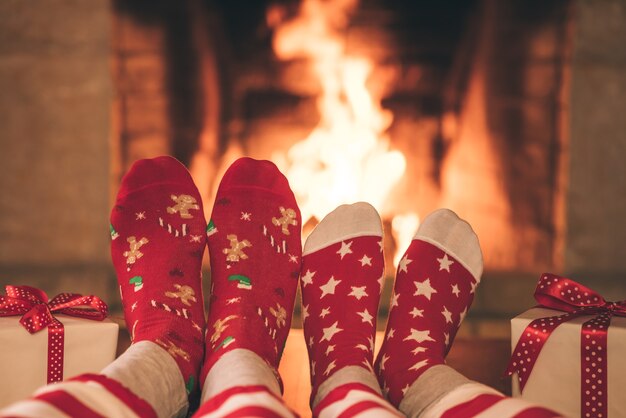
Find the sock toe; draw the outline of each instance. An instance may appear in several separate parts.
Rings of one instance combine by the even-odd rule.
[[[292,192],[287,179],[279,170],[275,164],[266,160],[257,160],[246,156],[235,161],[229,168],[224,175],[220,185],[221,192],[231,189],[238,188],[262,189],[281,196],[288,196],[293,198],[293,192]]]
[[[459,217],[456,213],[451,210],[445,208],[436,210],[426,217],[421,224],[414,238],[428,242],[446,251],[457,259],[472,275],[478,281],[480,281],[483,269],[483,259],[478,238],[469,223]]]
[[[188,171],[184,165],[174,158],[169,156],[162,156],[150,159],[144,159],[136,161],[124,177],[121,184],[118,196],[123,196],[151,185],[173,184],[186,185],[193,184],[193,181]]]
[[[340,206],[328,214],[317,226],[307,239],[304,246],[303,255],[312,253],[332,244],[358,236],[369,235],[378,236],[382,236],[382,225],[380,217],[373,206],[364,202],[358,202],[353,204]]]

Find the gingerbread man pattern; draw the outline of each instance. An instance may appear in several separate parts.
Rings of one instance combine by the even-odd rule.
[[[282,233],[286,235],[290,235],[289,226],[297,226],[298,222],[296,218],[296,211],[290,208],[286,209],[282,206],[278,208],[282,216],[279,218],[273,217],[272,220],[273,225],[282,227],[281,228]]]
[[[138,241],[137,241],[135,236],[131,236],[126,239],[129,244],[129,250],[124,252],[122,256],[126,257],[127,270],[129,271],[131,266],[139,259],[144,255],[139,249],[150,241],[147,238],[143,237]]]
[[[226,237],[230,244],[230,248],[224,248],[222,253],[226,254],[226,260],[229,262],[239,262],[241,258],[244,260],[249,257],[243,252],[244,247],[245,248],[251,247],[253,245],[246,239],[239,241],[236,234],[230,234]]]
[[[189,213],[190,209],[198,210],[199,206],[195,198],[189,195],[183,194],[177,195],[171,195],[170,197],[175,203],[175,205],[171,207],[167,207],[167,213],[172,214],[178,213],[182,219],[189,219],[193,218],[193,215]]]

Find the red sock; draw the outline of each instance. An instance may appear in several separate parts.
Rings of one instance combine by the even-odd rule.
[[[200,197],[191,177],[183,165],[171,157],[160,157],[154,159],[137,161],[122,180],[116,203],[111,214],[112,257],[118,278],[127,326],[133,343],[146,340],[154,342],[162,347],[174,358],[180,369],[189,393],[197,382],[199,366],[203,356],[203,344],[205,325],[201,280],[201,261],[205,244],[205,223]]]
[[[382,236],[381,222],[374,208],[364,202],[339,207],[324,218],[308,238],[305,247],[301,278],[304,332],[308,348],[311,370],[312,392],[311,399],[314,400],[321,385],[337,372],[348,366],[357,366],[373,372],[372,365],[377,312],[384,269],[384,261],[381,244]]]
[[[482,270],[482,257],[477,238],[470,226],[453,212],[446,209],[439,209],[424,219],[415,237],[399,263],[384,341],[376,361],[376,368],[383,391],[388,392],[389,401],[397,406],[410,386],[430,367],[443,363],[458,329],[471,304]]]
[[[234,349],[247,349],[259,355],[276,372],[290,326],[301,261],[301,217],[293,194],[287,180],[271,162],[242,158],[231,165],[221,181],[207,232],[211,264],[212,282],[212,291],[206,339],[206,355],[202,376],[202,383],[214,363],[224,354]]]

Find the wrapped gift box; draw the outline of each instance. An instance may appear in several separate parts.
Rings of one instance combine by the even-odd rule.
[[[47,376],[48,330],[44,329],[32,335],[19,323],[19,316],[0,317],[0,408],[14,402],[28,397],[38,388],[46,384]],[[118,335],[118,325],[110,320],[97,321],[73,317],[61,314],[55,314],[56,318],[65,325],[64,363],[64,380],[85,373],[97,373],[115,359]]]
[[[581,326],[593,316],[582,316],[563,323],[555,329],[545,344],[536,362],[522,394],[520,392],[517,376],[513,377],[512,394],[550,408],[569,417],[581,417]],[[607,352],[608,372],[607,390],[608,398],[608,418],[613,418],[626,417],[626,397],[623,392],[626,385],[626,317],[613,316],[608,332]],[[542,308],[533,308],[512,319],[511,324],[512,350],[526,328],[532,320],[565,314],[560,311]]]

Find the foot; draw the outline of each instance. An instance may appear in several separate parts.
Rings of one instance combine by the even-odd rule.
[[[380,383],[392,404],[397,406],[412,384],[427,370],[434,365],[443,364],[458,329],[470,306],[482,272],[482,257],[477,237],[468,223],[462,220],[452,211],[441,208],[425,218],[408,249],[399,263],[384,341],[376,361],[376,368]]]
[[[373,375],[373,353],[377,314],[384,269],[384,260],[382,252],[382,229],[380,219],[375,209],[367,203],[357,203],[352,205],[342,205],[329,214],[318,224],[305,243],[301,279],[304,332],[309,352],[312,387],[312,400],[315,405],[318,391],[327,392],[324,384],[334,375],[349,366],[360,368]]]
[[[301,261],[301,217],[293,194],[287,180],[272,162],[242,158],[233,163],[224,175],[218,190],[211,220],[207,229],[212,275],[212,290],[206,340],[206,358],[203,366],[202,383],[214,364],[226,353],[236,349],[245,349],[257,354],[278,375],[277,368],[290,326]]]
[[[111,217],[111,252],[120,288],[126,323],[131,336],[131,342],[151,341],[166,350],[176,362],[186,383],[188,394],[197,383],[198,374],[203,355],[203,339],[205,327],[203,300],[201,286],[201,261],[205,245],[205,223],[200,196],[187,169],[171,156],[137,161],[123,179]]]

